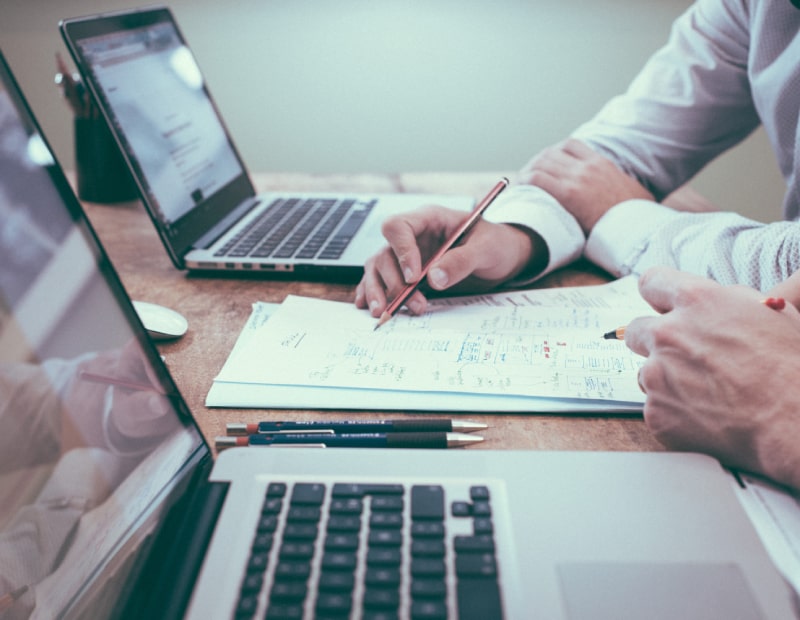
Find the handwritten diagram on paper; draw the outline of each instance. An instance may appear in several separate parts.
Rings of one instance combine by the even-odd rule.
[[[466,298],[466,305],[433,304],[430,312],[418,318],[400,314],[374,332],[375,319],[351,304],[289,296],[268,318],[249,325],[247,339],[238,344],[217,379],[222,382],[392,390],[509,395],[641,402],[643,397],[636,382],[636,373],[643,360],[629,351],[622,342],[602,340],[602,333],[643,313],[642,304],[615,304],[614,309],[596,304],[574,305],[570,307],[506,303],[471,303],[476,298]]]

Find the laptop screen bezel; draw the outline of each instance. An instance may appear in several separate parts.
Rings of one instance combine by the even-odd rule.
[[[136,339],[165,393],[170,399],[174,411],[182,425],[192,432],[196,441],[182,464],[165,483],[144,511],[138,514],[132,525],[137,533],[140,527],[152,532],[179,498],[180,492],[185,489],[187,480],[203,479],[213,462],[211,449],[164,363],[159,352],[149,337],[117,273],[42,131],[3,53],[0,48],[0,83],[18,112],[19,119],[26,131],[39,137],[52,157],[51,163],[42,166],[68,213],[73,225],[85,241],[87,249],[93,257],[98,271],[119,306],[120,313],[128,323],[132,334]],[[94,581],[88,581],[75,595],[65,613],[72,613],[88,600],[95,598]],[[114,553],[124,554],[126,542],[133,539],[134,532],[130,536],[118,541],[120,546]],[[144,543],[137,558],[139,562],[143,561],[145,552],[150,548]],[[116,560],[116,554],[105,559],[106,564]],[[132,580],[138,571],[134,567],[129,576]]]
[[[159,24],[168,24],[174,29],[182,44],[189,47],[170,9],[163,5],[148,8],[92,15],[62,20],[59,25],[62,36],[91,95],[106,121],[132,174],[140,196],[174,265],[180,269],[186,269],[184,255],[205,235],[216,225],[237,209],[255,197],[255,191],[246,168],[204,80],[202,88],[215,113],[242,172],[216,192],[204,199],[177,220],[165,227],[156,207],[152,202],[143,184],[141,170],[125,136],[120,132],[114,113],[104,100],[102,92],[95,80],[88,60],[81,51],[81,41],[106,35],[139,29]]]

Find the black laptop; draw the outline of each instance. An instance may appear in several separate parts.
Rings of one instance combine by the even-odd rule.
[[[203,75],[169,8],[143,9],[64,20],[60,29],[83,77],[122,148],[142,198],[175,266],[191,270],[246,270],[263,273],[287,273],[297,277],[320,277],[350,280],[361,276],[365,261],[385,243],[379,229],[385,217],[432,203],[467,210],[474,204],[470,197],[406,194],[256,193],[243,163],[213,101]],[[263,113],[270,114],[267,100]],[[279,145],[263,144],[266,150]]]
[[[715,460],[695,454],[243,447],[226,450],[212,464],[212,455],[43,138],[0,54],[0,566],[0,618],[293,618],[381,619],[400,618],[519,619],[779,619],[792,617],[792,594],[772,564],[735,494],[744,490]]]

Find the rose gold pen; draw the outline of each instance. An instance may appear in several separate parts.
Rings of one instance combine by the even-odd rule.
[[[374,329],[375,330],[391,319],[418,287],[426,277],[432,264],[440,259],[450,249],[460,243],[482,216],[486,210],[500,193],[509,185],[509,180],[503,177],[478,204],[470,214],[431,258],[424,264],[419,278],[414,282],[408,284],[392,301],[383,312]]]

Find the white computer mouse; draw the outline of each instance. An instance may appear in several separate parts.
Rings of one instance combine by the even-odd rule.
[[[160,305],[147,302],[137,301],[133,301],[134,307],[144,326],[151,338],[155,340],[166,340],[179,338],[185,334],[188,328],[188,321],[179,313],[166,307]]]

